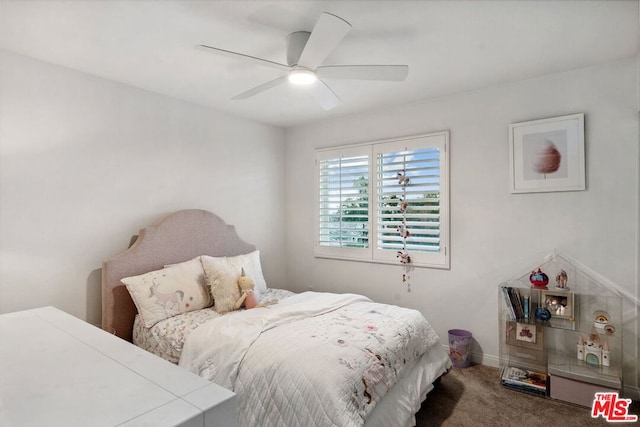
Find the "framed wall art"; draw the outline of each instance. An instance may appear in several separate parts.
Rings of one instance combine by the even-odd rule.
[[[544,348],[543,327],[536,327],[536,324],[523,323],[512,321],[507,321],[506,326],[506,344],[538,351],[542,351]]]
[[[575,114],[559,117],[509,124],[510,183],[510,193],[554,192],[559,191],[576,191],[585,190],[585,155],[584,132],[584,114]]]

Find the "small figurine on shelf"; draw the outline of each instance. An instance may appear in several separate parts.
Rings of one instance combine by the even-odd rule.
[[[556,289],[568,290],[571,288],[567,287],[568,277],[568,276],[565,270],[560,270],[556,277]]]
[[[577,359],[582,361],[583,359],[584,361],[584,340],[582,336],[580,336],[578,340],[577,347]]]
[[[594,327],[600,331],[605,331],[606,326],[609,324],[609,319],[610,317],[608,313],[602,310],[598,310],[594,312],[595,317],[594,318]]]
[[[547,283],[548,285],[549,280],[548,276],[539,268],[538,269],[532,272],[529,278],[530,281],[535,288],[544,289],[546,289]]]
[[[602,348],[602,366],[610,366],[610,357],[609,359],[610,352],[609,347],[607,342],[605,342]]]
[[[601,343],[599,334],[595,331],[588,336],[587,340],[584,344],[584,360],[587,364],[595,366],[610,366],[610,359],[609,361],[610,352],[609,347],[607,342]]]
[[[534,315],[535,319],[539,321],[544,322],[548,321],[552,316],[550,311],[544,306],[540,306],[536,308]]]

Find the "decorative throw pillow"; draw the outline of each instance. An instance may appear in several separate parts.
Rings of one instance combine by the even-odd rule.
[[[235,305],[240,297],[240,290],[237,281],[242,271],[244,263],[243,260],[236,257],[213,257],[203,256],[201,259],[208,282],[211,288],[211,293],[214,300],[214,308],[217,313],[222,314],[235,310]]]
[[[255,251],[245,255],[238,256],[245,261],[245,274],[253,279],[255,283],[255,287],[254,292],[256,295],[258,297],[268,289],[267,284],[262,271],[260,258],[260,254],[259,250]]]
[[[267,290],[267,285],[262,272],[260,258],[260,251],[257,250],[247,254],[229,257],[213,257],[205,255],[201,257],[202,264],[206,275],[211,280],[212,274],[210,274],[224,262],[228,262],[235,266],[236,277],[241,274],[243,268],[246,276],[252,278],[255,284],[254,292],[257,298]],[[225,261],[215,261],[217,260],[227,260]]]
[[[213,302],[206,281],[200,257],[141,275],[124,278],[120,281],[126,285],[145,327],[150,328],[158,322],[179,314],[211,306]]]

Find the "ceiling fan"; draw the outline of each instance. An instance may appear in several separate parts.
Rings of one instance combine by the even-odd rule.
[[[232,97],[236,100],[248,98],[287,82],[305,87],[315,99],[325,110],[330,110],[340,104],[341,100],[323,80],[324,78],[339,79],[371,80],[388,81],[404,81],[408,74],[408,65],[321,65],[324,61],[349,31],[352,27],[347,21],[335,15],[325,12],[320,17],[311,32],[301,31],[288,34],[286,42],[287,65],[277,62],[202,44],[197,47],[207,51],[252,61],[259,64],[288,72],[279,77]]]

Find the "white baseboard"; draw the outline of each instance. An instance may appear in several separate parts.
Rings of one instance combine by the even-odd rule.
[[[484,353],[471,352],[471,363],[476,364],[484,365],[497,368],[499,367],[499,359],[497,356],[482,354]],[[445,351],[449,354],[449,346],[443,344],[442,346]]]
[[[471,359],[472,363],[479,364],[499,368],[499,359],[497,356],[482,354],[484,353],[477,353],[473,352]]]

